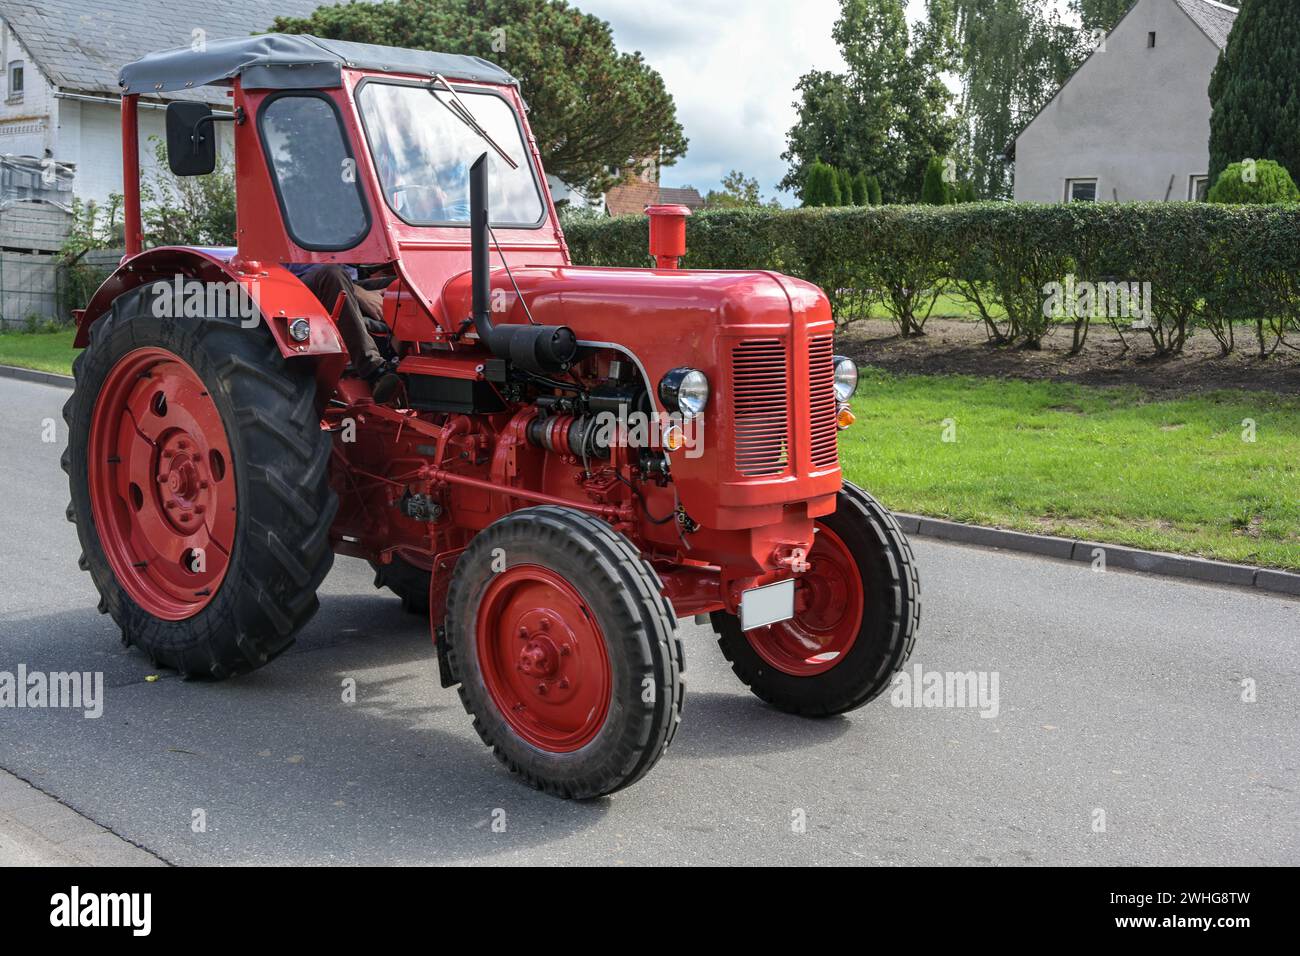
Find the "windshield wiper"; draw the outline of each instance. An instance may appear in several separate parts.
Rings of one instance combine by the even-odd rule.
[[[491,146],[512,169],[518,169],[518,164],[487,132],[478,122],[471,111],[460,98],[454,89],[441,74],[436,74],[427,87],[431,95]],[[438,83],[450,94],[451,102],[441,98],[435,88]]]

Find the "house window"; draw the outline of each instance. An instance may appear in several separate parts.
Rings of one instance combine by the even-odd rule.
[[[1209,177],[1206,175],[1191,175],[1189,183],[1189,192],[1188,196],[1189,200],[1197,202],[1206,202],[1209,188]]]
[[[1153,31],[1148,33],[1148,48],[1154,49],[1157,45],[1157,33]]]
[[[1097,195],[1098,179],[1071,179],[1066,181],[1066,202],[1097,202]]]
[[[8,98],[12,100],[22,97],[24,89],[24,62],[15,60],[8,65]]]

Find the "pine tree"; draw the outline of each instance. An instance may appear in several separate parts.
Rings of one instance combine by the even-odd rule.
[[[946,166],[945,161],[942,157],[936,155],[931,158],[926,168],[920,201],[925,204],[936,205],[946,205],[952,202],[951,188],[944,178]]]
[[[835,169],[829,165],[818,160],[809,166],[803,192],[804,206],[835,206],[840,204],[840,198],[838,180]]]
[[[868,181],[865,172],[860,171],[852,178],[852,203],[856,206],[865,206],[870,205],[870,197]]]
[[[882,187],[879,178],[875,176],[870,176],[867,181],[869,200],[870,205],[877,206],[882,205],[883,201]]]
[[[841,168],[837,170],[837,174],[842,205],[854,205],[853,192],[853,175],[846,169]]]
[[[1212,106],[1210,149],[1210,182],[1215,182],[1230,164],[1249,160],[1274,160],[1294,175],[1300,175],[1300,21],[1294,0],[1244,0],[1225,49],[1221,54],[1209,87]]]

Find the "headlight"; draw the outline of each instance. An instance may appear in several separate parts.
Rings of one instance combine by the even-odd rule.
[[[848,401],[855,393],[858,382],[858,370],[855,362],[850,358],[843,356],[834,356],[834,387],[837,400],[842,403]]]
[[[659,383],[659,396],[669,412],[677,412],[688,418],[697,415],[703,411],[707,404],[709,396],[709,383],[704,373],[698,370],[683,367],[670,370]]]

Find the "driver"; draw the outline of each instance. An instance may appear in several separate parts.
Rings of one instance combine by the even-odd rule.
[[[286,268],[295,274],[331,314],[341,292],[345,300],[337,325],[358,375],[370,385],[374,402],[385,405],[397,392],[400,380],[394,370],[395,364],[386,359],[379,350],[372,332],[384,332],[388,330],[383,321],[383,295],[381,289],[370,289],[358,282],[356,267],[326,264],[286,264]],[[391,280],[385,278],[376,280],[386,287]]]

